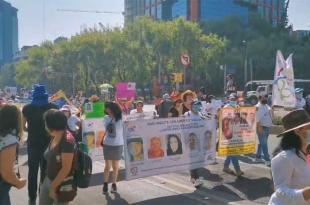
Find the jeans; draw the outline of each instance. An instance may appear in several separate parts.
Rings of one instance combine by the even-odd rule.
[[[11,188],[11,185],[10,185],[2,180],[0,178],[0,205],[11,205],[10,200],[9,192]]]
[[[40,166],[40,183],[42,183],[45,176],[45,172],[46,162],[43,157],[44,152],[46,148],[46,146],[42,145],[32,145],[28,144],[28,166],[29,170],[28,175],[28,195],[30,200],[35,200],[37,196],[38,186],[38,181],[37,183],[38,176],[38,172]]]
[[[227,157],[224,163],[224,168],[228,168],[230,164],[231,161],[236,171],[240,171],[240,167],[239,162],[237,156],[227,156]]]
[[[263,153],[265,161],[270,161],[270,157],[268,151],[268,146],[267,141],[268,143],[268,137],[270,132],[270,128],[268,127],[263,127],[262,126],[263,130],[262,134],[259,134],[257,130],[257,133],[259,141],[258,147],[257,149],[256,158],[260,159],[262,154]]]
[[[61,203],[56,201],[49,197],[49,189],[51,184],[51,180],[47,177],[46,176],[42,184],[41,185],[40,190],[39,201],[39,205],[67,205],[70,203],[68,202]]]

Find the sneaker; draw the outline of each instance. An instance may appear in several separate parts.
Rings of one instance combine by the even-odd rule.
[[[104,183],[103,185],[103,189],[102,193],[105,194],[109,193],[108,192],[108,183]]]
[[[258,163],[262,163],[264,161],[260,158],[255,158],[254,162]]]
[[[115,183],[113,183],[111,189],[111,193],[117,193],[117,187]]]
[[[238,177],[239,177],[245,174],[244,173],[244,172],[240,170],[236,171],[237,178]]]
[[[234,174],[234,171],[232,170],[228,167],[224,167],[223,169],[223,173],[224,172],[228,174]]]
[[[271,161],[265,161],[265,165],[269,167],[271,166]]]

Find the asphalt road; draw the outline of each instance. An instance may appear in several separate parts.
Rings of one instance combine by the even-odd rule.
[[[125,180],[124,162],[122,162],[122,169],[120,172],[120,178],[118,184],[118,194],[112,194],[102,195],[102,187],[103,177],[102,173],[104,166],[103,162],[94,162],[93,175],[91,185],[88,189],[79,189],[77,198],[70,204],[79,205],[83,205],[87,204],[92,205],[159,205],[227,205],[240,205],[267,204],[270,196],[273,192],[271,179],[270,168],[261,163],[253,163],[254,155],[240,156],[241,169],[245,172],[244,176],[239,178],[234,175],[230,175],[222,172],[224,158],[217,158],[217,163],[200,169],[200,175],[204,177],[204,182],[202,187],[198,189],[194,188],[190,181],[189,171],[185,170],[180,172],[154,176],[146,178],[129,181]],[[24,205],[28,203],[27,192],[27,187],[19,191],[12,187],[11,194],[12,205]],[[22,147],[20,152],[19,160],[21,175],[26,177],[28,172],[27,161],[26,147]],[[279,139],[274,136],[276,135],[270,135],[268,142],[270,154],[279,143]],[[144,110],[152,110],[154,106],[146,106]]]
[[[204,178],[204,183],[202,187],[196,190],[189,181],[190,176],[188,171],[167,174],[129,181],[125,181],[125,174],[123,162],[122,163],[122,169],[120,173],[120,180],[118,184],[118,194],[114,194],[102,195],[102,183],[103,179],[102,172],[104,165],[102,162],[95,162],[94,167],[91,185],[88,189],[79,189],[77,198],[70,204],[83,205],[87,204],[102,205],[158,205],[214,205],[227,204],[236,205],[267,204],[269,198],[272,193],[272,184],[271,180],[270,169],[263,164],[253,163],[254,155],[250,156],[240,156],[241,166],[246,175],[240,178],[222,172],[224,158],[217,158],[217,163],[200,169],[200,173]],[[11,192],[12,205],[23,205],[27,204],[27,189],[17,190],[13,188]],[[27,176],[27,157],[25,147],[20,150],[20,171],[23,176]],[[279,141],[273,134],[269,139],[269,147],[270,153],[277,145]]]

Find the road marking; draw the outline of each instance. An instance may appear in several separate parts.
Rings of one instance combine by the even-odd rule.
[[[145,181],[143,182],[148,183],[152,185],[166,190],[176,194],[178,195],[182,195],[184,197],[194,200],[198,201],[204,204],[209,204],[206,200],[200,199],[197,197],[192,196],[188,195],[183,195],[186,194],[186,193],[181,192],[174,189],[168,187],[162,184],[146,179],[142,179],[141,181]]]
[[[176,181],[171,180],[158,176],[153,176],[153,178],[155,178],[161,181],[167,182],[177,187],[180,187],[189,191],[190,192],[194,192],[198,193],[203,196],[208,198],[212,199],[212,198],[220,202],[232,205],[240,205],[240,203],[232,202],[229,201],[217,196],[213,195],[212,196],[209,194],[193,187],[190,187],[186,185],[180,183]],[[203,203],[206,203],[206,201],[202,200],[197,197],[189,197],[196,199],[200,201],[203,201]],[[180,192],[178,191],[168,187],[168,189],[173,190],[173,192]],[[160,185],[163,186],[165,185]],[[185,196],[188,197],[190,196]],[[240,198],[242,199],[241,196]],[[156,183],[155,181],[154,183]]]

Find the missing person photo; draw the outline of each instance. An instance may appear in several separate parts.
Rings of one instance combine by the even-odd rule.
[[[224,137],[228,140],[230,140],[233,136],[233,119],[226,117],[223,119],[222,120],[222,133]]]
[[[128,139],[127,142],[128,153],[130,157],[130,161],[132,162],[145,160],[144,159],[143,142],[142,138],[134,138],[132,139]]]
[[[88,151],[89,151],[95,148],[95,133],[93,132],[87,132],[83,134],[83,141],[86,146],[87,144],[87,147]]]
[[[189,151],[193,154],[194,153],[198,153],[200,150],[200,141],[196,133],[189,133],[186,138],[186,146]]]
[[[203,144],[203,150],[205,151],[209,151],[211,149],[212,145],[212,132],[209,130],[208,130],[204,133]]]
[[[182,143],[180,137],[180,135],[176,134],[170,134],[168,135],[167,136],[167,156],[169,156],[178,155],[183,153],[182,148]]]
[[[155,159],[164,157],[164,152],[162,148],[162,141],[160,137],[155,136],[151,138],[149,143],[148,158],[151,159]]]

